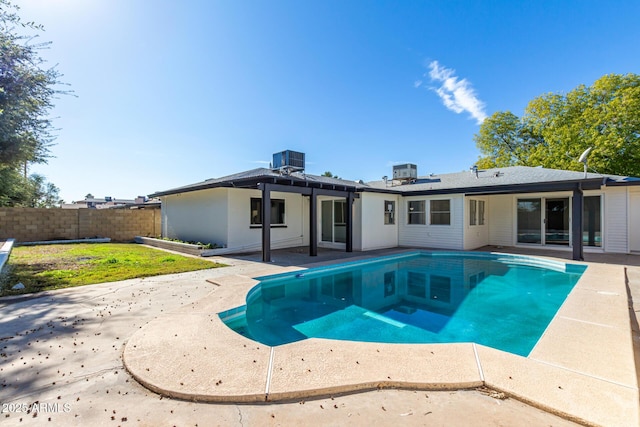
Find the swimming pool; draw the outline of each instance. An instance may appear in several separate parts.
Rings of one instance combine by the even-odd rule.
[[[342,340],[395,343],[436,343],[473,342],[524,356],[528,355],[586,268],[585,266],[525,256],[468,252],[438,252],[417,251],[360,262],[353,262],[258,278],[261,282],[247,294],[245,305],[218,314],[230,328],[249,338],[271,347],[314,337]]]

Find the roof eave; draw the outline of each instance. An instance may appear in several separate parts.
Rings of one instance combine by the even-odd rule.
[[[531,183],[513,184],[490,186],[465,187],[442,189],[422,190],[407,192],[409,191],[402,192],[403,196],[437,195],[448,194],[469,194],[480,195],[503,194],[526,193],[561,191],[571,191],[576,189],[587,190],[599,189],[603,184],[603,178],[591,178],[589,179],[584,179],[564,181],[555,181]]]
[[[303,180],[299,178],[288,176],[264,176],[252,178],[210,183],[204,182],[200,184],[172,189],[147,195],[151,198],[204,190],[223,187],[228,188],[250,188],[257,189],[259,183],[271,183],[284,185],[288,185],[294,187],[307,187],[355,192],[358,191],[358,187],[354,185],[350,186],[345,184]]]

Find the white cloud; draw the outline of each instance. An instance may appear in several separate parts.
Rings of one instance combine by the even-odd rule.
[[[414,88],[417,88],[421,86],[423,82],[422,80],[416,80],[414,83]]]
[[[455,70],[443,67],[436,61],[432,61],[429,65],[430,70],[428,74],[432,82],[436,82],[441,83],[439,87],[430,88],[435,91],[441,99],[446,108],[457,113],[467,112],[481,125],[487,116],[484,110],[485,104],[479,100],[471,84],[468,80],[458,78],[455,74]]]

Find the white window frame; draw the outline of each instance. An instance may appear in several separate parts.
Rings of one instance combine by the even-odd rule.
[[[385,200],[384,203],[384,224],[387,225],[395,225],[395,201]]]
[[[451,199],[431,199],[429,205],[429,224],[436,226],[451,226]],[[448,223],[434,223],[434,214],[445,214],[445,212],[448,216]],[[434,202],[444,202],[444,201],[448,202],[449,208],[445,211],[446,210],[437,211],[433,209]]]
[[[469,226],[484,226],[486,221],[485,216],[486,208],[486,204],[485,200],[479,199],[469,199]],[[475,205],[475,208],[471,207]],[[482,206],[482,209],[479,207]]]
[[[426,210],[426,200],[408,200],[407,203],[407,225],[426,225],[426,217],[427,219]],[[412,214],[419,218],[419,214],[423,214],[422,215],[423,220],[419,222],[411,222]],[[411,204],[422,204],[422,210],[414,210],[418,207],[411,208]]]

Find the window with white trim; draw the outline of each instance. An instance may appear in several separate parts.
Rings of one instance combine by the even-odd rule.
[[[395,224],[395,201],[386,201],[385,199],[384,204],[384,224],[387,225],[391,225]]]
[[[425,208],[426,204],[424,200],[418,201],[408,201],[407,208],[408,206],[408,213],[407,224],[426,224],[426,215]]]
[[[450,225],[451,216],[450,209],[450,199],[444,199],[442,200],[430,200],[430,225]]]
[[[478,225],[485,225],[485,220],[484,216],[485,214],[485,201],[481,200],[469,199],[469,225],[473,226]]]
[[[485,223],[485,201],[479,199],[478,204],[478,225],[484,225]]]

